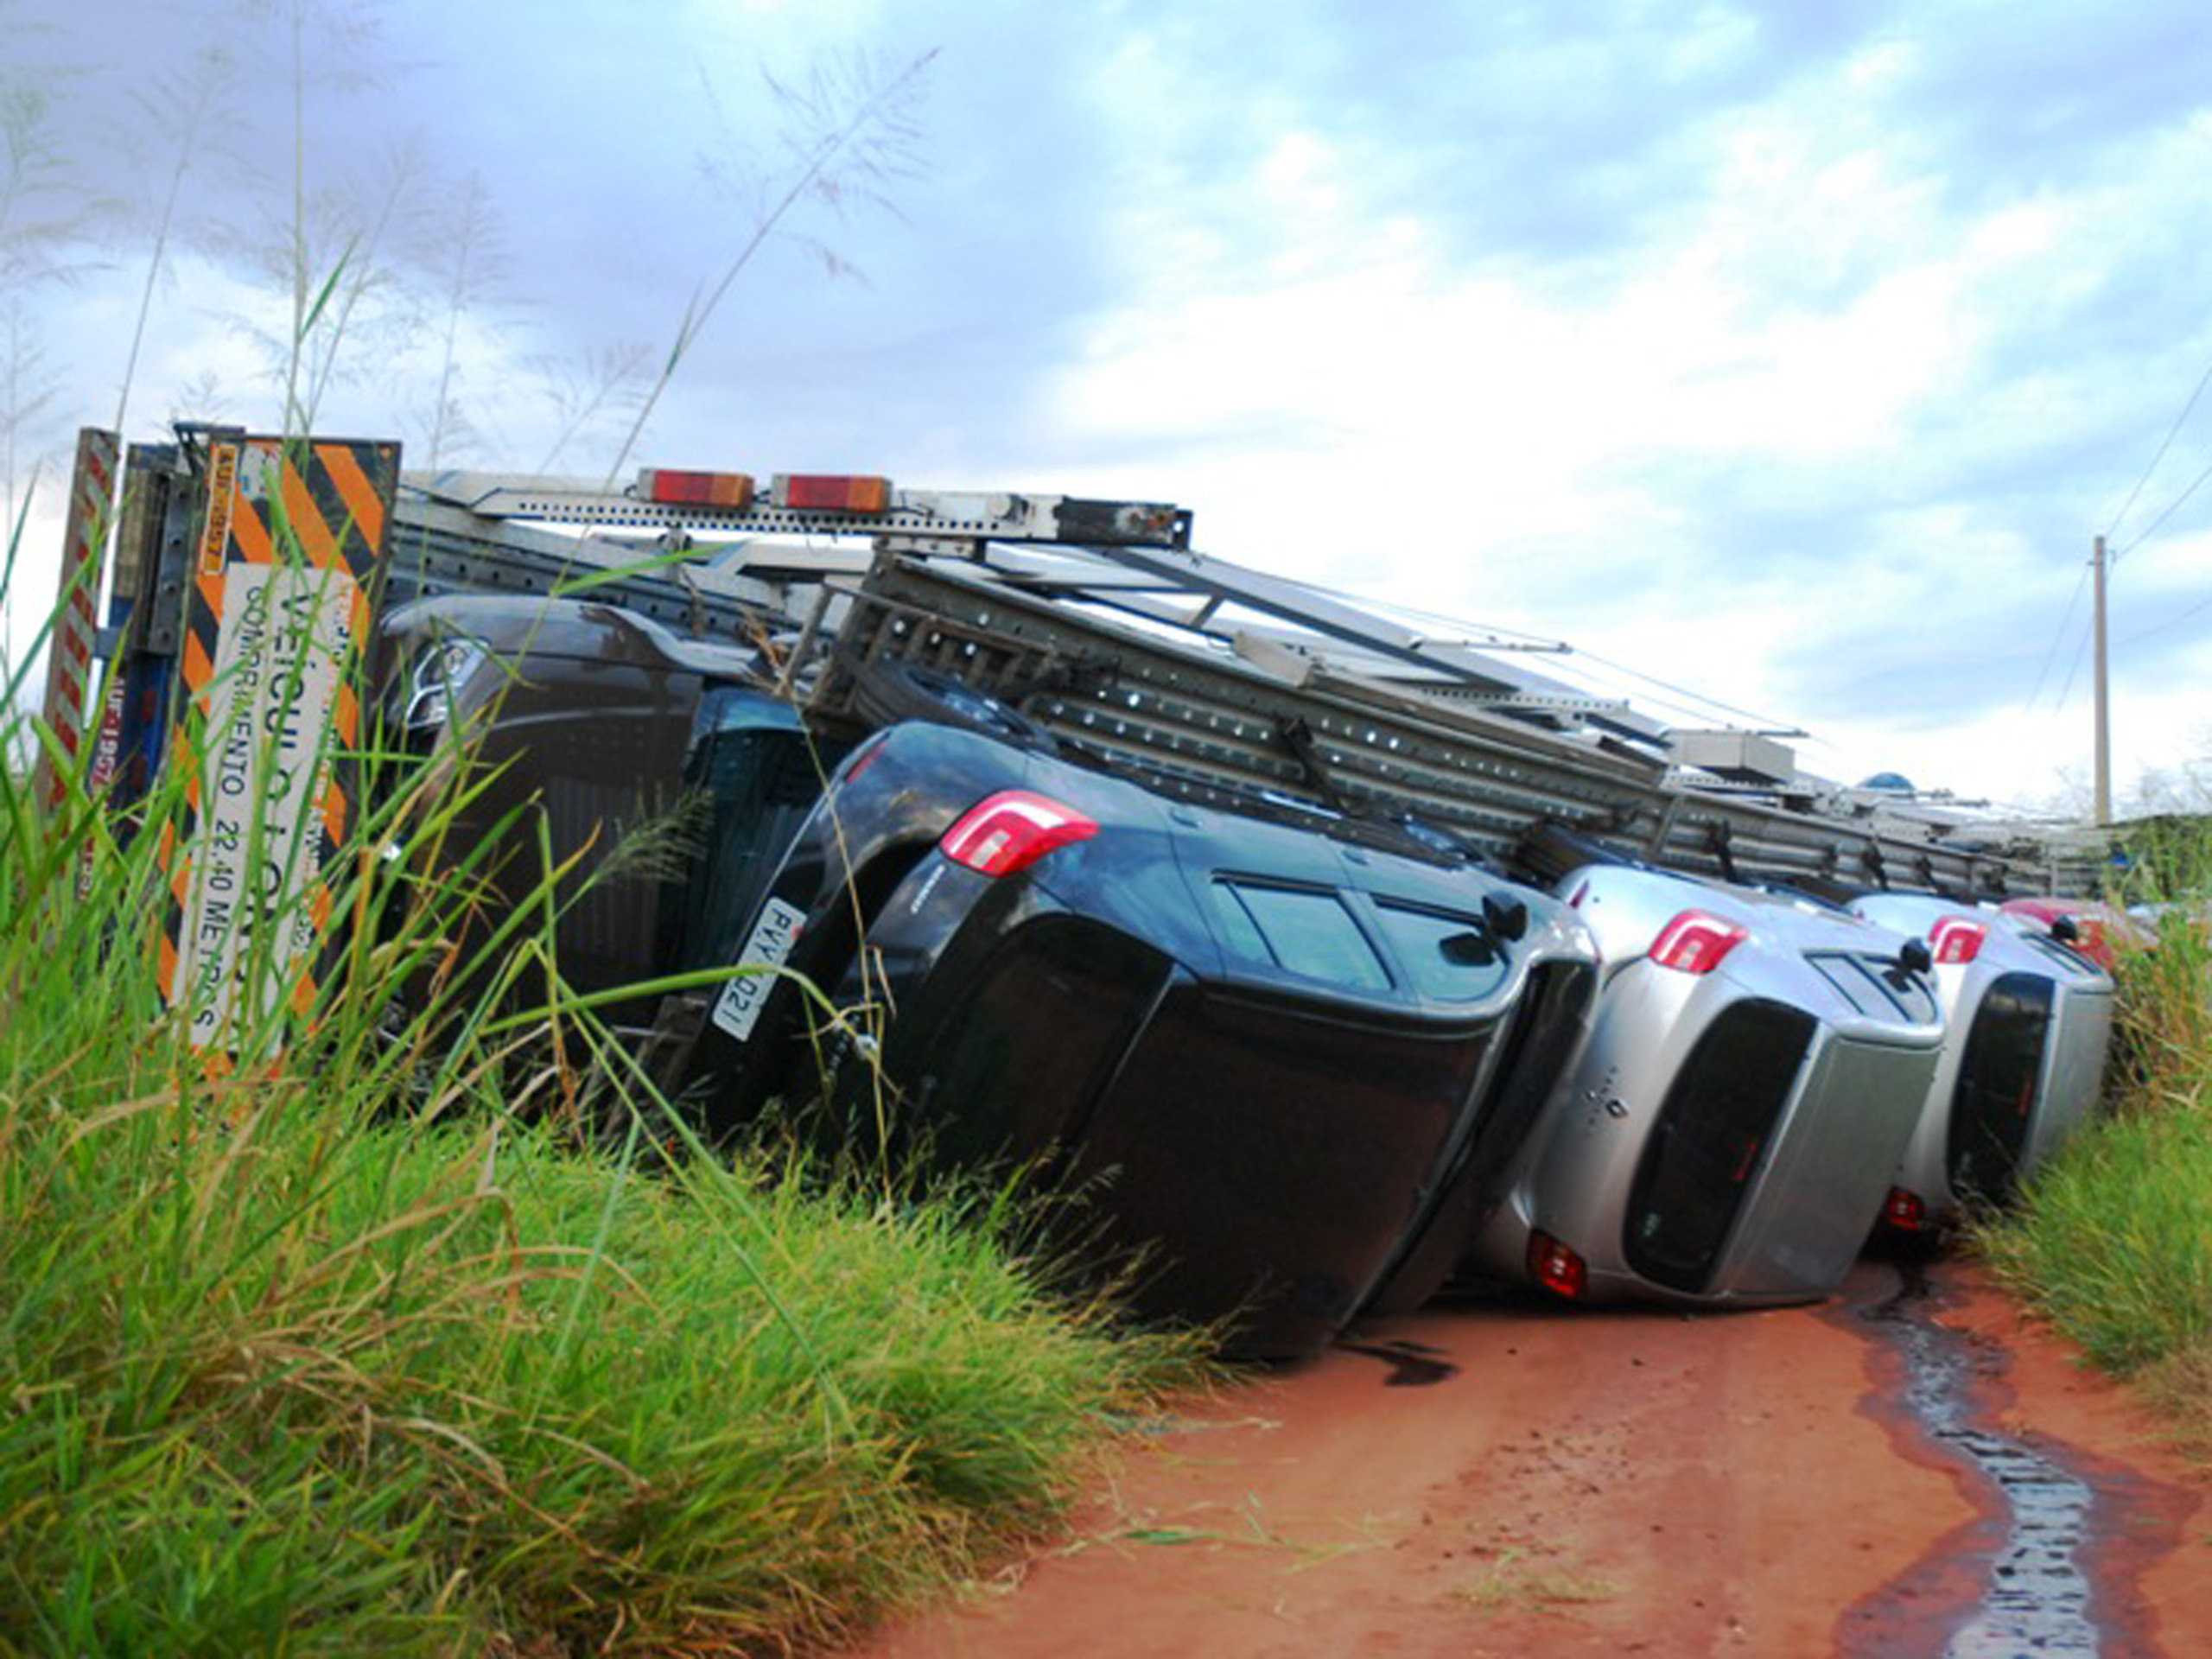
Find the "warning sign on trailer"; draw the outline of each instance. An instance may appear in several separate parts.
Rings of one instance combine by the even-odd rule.
[[[397,469],[396,445],[231,437],[216,440],[209,454],[209,496],[181,657],[185,695],[171,752],[185,767],[186,812],[164,847],[172,902],[161,953],[162,990],[168,1006],[188,1009],[194,1045],[212,1052],[263,1058],[281,1041],[286,1008],[303,1014],[313,1007],[332,904],[328,880],[356,807],[351,757],[360,741],[359,671]]]

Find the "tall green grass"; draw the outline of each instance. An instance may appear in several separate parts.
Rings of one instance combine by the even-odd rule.
[[[707,1158],[634,1077],[587,1122],[579,1077],[607,1035],[552,974],[550,907],[526,906],[482,976],[452,972],[480,849],[437,847],[470,785],[465,765],[412,772],[372,750],[370,806],[330,882],[346,929],[311,1011],[236,1033],[237,1063],[212,1065],[156,993],[152,962],[166,894],[157,830],[181,810],[173,776],[124,824],[73,794],[54,811],[0,773],[0,1651],[43,1654],[713,1653],[776,1649],[849,1628],[1052,1523],[1113,1418],[1204,1379],[1193,1338],[1126,1331],[1105,1302],[1056,1297],[1051,1264],[1027,1253],[1025,1205],[1007,1192],[849,1182],[782,1160]],[[396,1012],[391,990],[404,982],[446,988],[416,1013]]]
[[[2003,1278],[2107,1370],[2148,1381],[2202,1446],[2212,1452],[2212,951],[2202,896],[2212,893],[2212,836],[2196,825],[2164,826],[2140,839],[2126,899],[2170,905],[2144,948],[2123,950],[2118,964],[2119,1001],[2108,1082],[2109,1109],[2030,1182],[2017,1212],[1986,1224],[1976,1240]]]

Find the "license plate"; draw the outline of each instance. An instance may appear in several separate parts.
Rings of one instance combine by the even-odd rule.
[[[768,899],[738,959],[741,972],[728,982],[715,1003],[711,1016],[715,1025],[738,1043],[748,1040],[763,1006],[777,979],[776,972],[789,957],[804,915],[797,906],[772,897]]]

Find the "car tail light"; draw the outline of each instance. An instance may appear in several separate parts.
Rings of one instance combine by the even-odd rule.
[[[847,756],[840,770],[842,783],[849,784],[874,766],[886,746],[892,728],[885,728],[871,734]]]
[[[771,503],[779,508],[880,516],[888,511],[891,490],[890,480],[881,477],[840,475],[776,474],[772,480]]]
[[[1906,1189],[1891,1187],[1885,1202],[1881,1218],[1890,1226],[1905,1231],[1918,1231],[1926,1224],[1926,1205],[1920,1196]]]
[[[1962,917],[1952,916],[1941,918],[1930,931],[1929,940],[1934,959],[1937,964],[1964,964],[1974,961],[1988,933],[1986,925]]]
[[[1700,911],[1691,910],[1677,914],[1656,936],[1649,953],[1652,960],[1662,966],[1699,976],[1712,971],[1748,936],[1747,929]]]
[[[985,875],[995,877],[1018,873],[1060,847],[1096,836],[1099,824],[1071,807],[1031,791],[1007,791],[993,795],[974,807],[948,830],[939,846],[952,861]]]
[[[1538,1284],[1569,1300],[1580,1299],[1586,1286],[1586,1269],[1583,1259],[1567,1245],[1540,1230],[1531,1230],[1527,1254],[1527,1269],[1531,1279]]]

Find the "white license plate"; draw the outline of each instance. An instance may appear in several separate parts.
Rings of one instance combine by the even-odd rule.
[[[787,901],[770,897],[739,957],[738,967],[744,970],[727,982],[714,1006],[711,1017],[715,1025],[739,1043],[749,1039],[762,1007],[779,976],[776,971],[787,960],[799,931],[804,913]]]

